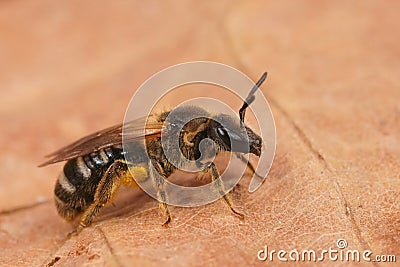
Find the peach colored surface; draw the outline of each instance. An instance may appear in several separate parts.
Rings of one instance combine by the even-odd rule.
[[[57,266],[89,264],[104,266],[204,266],[265,265],[270,263],[257,261],[257,251],[268,245],[270,249],[329,249],[340,238],[346,239],[350,249],[371,250],[375,254],[395,254],[400,262],[400,38],[399,1],[179,1],[45,1],[1,1],[0,6],[0,171],[0,265],[24,266],[53,264]],[[140,192],[125,191],[119,196],[115,206],[104,210],[93,225],[71,240],[65,237],[72,227],[58,216],[52,201],[54,182],[63,164],[38,169],[44,155],[84,135],[122,121],[125,109],[134,90],[152,74],[171,65],[192,60],[210,60],[232,65],[256,80],[264,70],[269,70],[269,78],[263,89],[275,116],[278,136],[276,158],[269,177],[260,189],[252,194],[247,193],[248,175],[232,195],[236,206],[247,215],[244,222],[231,215],[221,201],[199,208],[171,208],[173,220],[169,229],[160,227],[163,220],[154,201]],[[325,259],[324,265],[335,264]]]

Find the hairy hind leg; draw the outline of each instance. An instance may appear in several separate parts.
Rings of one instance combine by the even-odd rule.
[[[90,225],[95,216],[97,215],[101,208],[105,206],[111,199],[113,195],[118,188],[121,184],[121,178],[128,174],[127,171],[128,170],[127,165],[128,163],[122,160],[116,160],[106,171],[103,176],[99,183],[94,196],[94,200],[92,204],[85,210],[82,216],[80,223],[75,231],[70,234],[78,233],[84,228],[89,225]]]

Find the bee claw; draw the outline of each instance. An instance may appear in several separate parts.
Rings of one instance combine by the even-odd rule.
[[[241,213],[232,208],[231,207],[231,211],[238,217],[239,217],[239,219],[243,221],[245,218],[244,214]]]
[[[72,231],[67,234],[67,237],[70,238],[73,236],[76,236],[87,226],[82,223],[80,223],[76,228],[76,229]]]
[[[77,236],[78,234],[78,233],[77,229],[76,229],[72,231],[67,234],[67,238],[72,238],[73,236]]]
[[[162,224],[162,227],[167,228],[169,227],[169,223],[171,222],[171,217],[168,217],[166,221]]]

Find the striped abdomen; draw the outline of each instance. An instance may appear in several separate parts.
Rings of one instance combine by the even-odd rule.
[[[75,216],[84,211],[93,201],[96,189],[103,175],[110,165],[117,159],[123,159],[123,152],[121,147],[109,147],[84,156],[69,160],[65,165],[63,170],[58,178],[55,188],[55,202],[59,215],[70,221],[75,218]]]

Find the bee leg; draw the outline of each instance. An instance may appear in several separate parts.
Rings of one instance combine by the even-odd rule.
[[[241,219],[244,219],[244,215],[233,208],[233,204],[231,199],[230,197],[230,193],[225,191],[225,189],[222,180],[220,179],[220,175],[214,163],[211,163],[207,170],[211,172],[211,174],[212,180],[219,193],[222,197],[224,201],[233,213]]]
[[[250,170],[253,175],[255,175],[260,178],[265,178],[261,176],[262,175],[257,174],[255,169],[253,165],[241,154],[240,153],[236,153],[236,157],[241,160],[245,165],[246,163],[247,168]]]
[[[93,202],[85,211],[82,216],[80,223],[77,228],[75,232],[79,233],[82,229],[91,224],[93,218],[97,215],[101,208],[105,206],[109,201],[116,190],[121,184],[120,177],[121,179],[121,172],[126,172],[127,167],[127,163],[121,160],[116,160],[107,170],[100,181],[95,193]]]
[[[167,203],[166,205],[167,199],[167,195],[165,189],[165,178],[163,177],[166,177],[165,173],[159,163],[154,160],[153,159],[150,163],[154,168],[150,167],[150,171],[149,173],[151,178],[153,182],[153,184],[157,191],[157,198],[159,203],[159,207],[161,210],[166,219],[166,221],[161,225],[164,227],[168,227],[168,226],[171,221],[171,217],[169,209]],[[159,173],[154,173],[154,172],[158,172]]]

